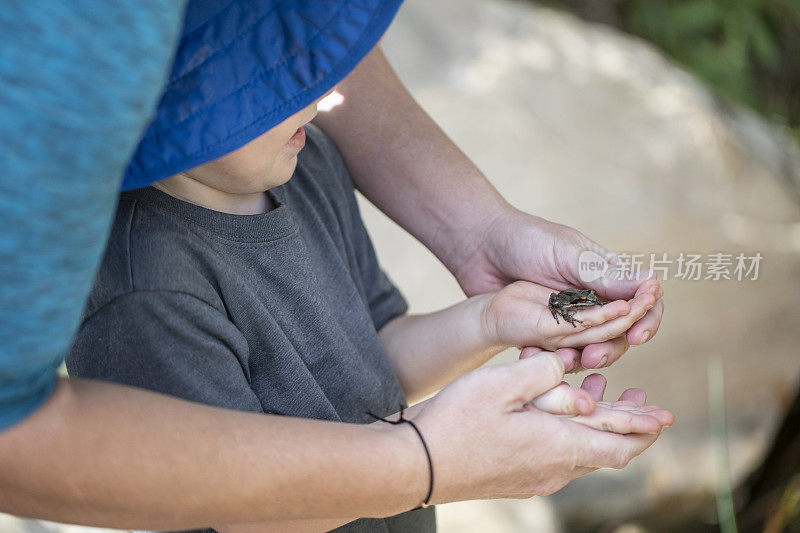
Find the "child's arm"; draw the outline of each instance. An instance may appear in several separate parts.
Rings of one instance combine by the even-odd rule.
[[[548,350],[569,347],[575,348],[616,338],[623,334],[655,304],[655,297],[645,290],[629,302],[616,301],[577,312],[574,317],[583,322],[574,327],[562,320],[557,324],[547,305],[552,290],[529,282],[516,282],[497,292],[473,297],[441,311],[424,315],[403,315],[387,323],[378,334],[391,364],[409,401],[413,402],[440,388],[457,377],[479,366],[504,349],[514,346],[535,346]]]

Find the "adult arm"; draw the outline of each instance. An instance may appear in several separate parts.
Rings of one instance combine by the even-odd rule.
[[[653,406],[645,406],[646,394],[640,389],[628,389],[623,392],[618,401],[602,401],[606,383],[602,375],[593,373],[586,378],[580,388],[570,386],[565,382],[535,398],[525,409],[537,410],[556,415],[572,416],[566,424],[571,429],[574,423],[606,432],[622,434],[637,433],[649,433],[656,434],[674,422],[674,415],[669,411]],[[257,533],[267,530],[272,532],[311,533],[328,531],[353,519],[322,519],[312,520],[277,521],[241,524],[215,528],[221,533]],[[405,410],[404,417],[413,420],[425,409],[427,402],[421,402]],[[521,356],[522,360],[534,356],[534,349],[529,348]],[[577,402],[583,402],[587,409],[576,409]],[[398,414],[389,417],[390,420],[397,420]]]
[[[428,247],[452,271],[457,270],[462,253],[459,246],[511,207],[474,164],[455,145],[416,102],[393,71],[380,47],[376,46],[336,88],[344,100],[330,111],[320,112],[314,120],[337,144],[356,187],[374,204]]]
[[[2,433],[0,440],[0,509],[14,514],[91,525],[124,528],[178,529],[237,522],[351,514],[355,516],[387,516],[415,507],[424,496],[427,473],[424,456],[414,434],[407,431],[247,413],[209,407],[137,389],[75,378],[61,380],[47,404],[24,422]]]
[[[215,524],[348,516],[388,516],[417,506],[424,498],[428,481],[427,463],[417,436],[409,427],[384,424],[356,425],[246,413],[209,407],[137,389],[74,378],[61,381],[45,406],[23,422],[0,434],[0,509],[19,515],[122,528],[180,529]],[[436,468],[434,503],[492,497],[525,497],[553,492],[575,478],[601,467],[622,467],[654,442],[658,435],[619,435],[598,431],[525,405],[562,382],[564,365],[556,355],[544,353],[517,362],[480,369],[461,378],[420,407],[414,419],[426,438]]]
[[[455,276],[467,294],[471,295],[497,290],[512,281],[524,279],[557,289],[584,286],[595,288],[606,299],[632,299],[642,283],[638,280],[621,280],[605,277],[585,284],[578,275],[578,257],[583,250],[593,250],[606,258],[611,254],[576,230],[519,211],[506,202],[480,171],[453,143],[414,100],[393,71],[380,48],[376,47],[336,89],[344,98],[340,105],[318,115],[315,121],[338,145],[356,186],[372,202],[429,248]],[[656,334],[664,304],[660,301],[620,339],[592,345],[584,349],[584,366],[592,367],[605,356],[612,362],[632,344],[641,344]],[[660,297],[660,289],[654,289],[653,296]]]

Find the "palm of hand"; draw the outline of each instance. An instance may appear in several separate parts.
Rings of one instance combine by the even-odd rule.
[[[592,343],[601,343],[621,336],[655,304],[655,298],[649,293],[640,294],[630,302],[619,300],[579,311],[575,316],[579,320],[574,327],[566,322],[556,323],[547,305],[552,290],[534,283],[520,281],[508,285],[493,295],[487,306],[484,321],[489,335],[503,344],[521,347],[534,346],[551,351],[561,348],[585,346]]]

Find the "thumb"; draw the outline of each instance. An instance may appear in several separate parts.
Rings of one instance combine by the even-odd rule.
[[[577,285],[583,288],[595,289],[600,297],[609,300],[623,299],[628,300],[633,298],[638,288],[652,273],[639,267],[625,262],[621,257],[581,234],[583,238],[582,247],[573,249],[572,265],[566,265],[571,272]],[[598,266],[602,267],[602,272],[597,271]]]
[[[600,297],[611,300],[623,299],[628,300],[633,298],[639,288],[647,279],[651,279],[654,275],[653,271],[647,270],[627,271],[622,267],[616,267],[608,270],[600,277],[587,285],[591,288],[595,289]]]
[[[496,387],[496,391],[510,403],[517,404],[525,404],[561,383],[565,373],[564,364],[560,357],[550,352],[539,352],[519,361],[488,367],[486,371],[492,371],[492,379]]]

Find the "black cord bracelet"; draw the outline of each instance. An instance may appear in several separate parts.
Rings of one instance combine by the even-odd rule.
[[[425,451],[428,462],[429,470],[429,486],[427,494],[422,504],[413,510],[430,507],[430,501],[432,494],[434,482],[434,476],[432,460],[430,452],[426,442],[420,430],[414,422],[403,417],[404,408],[401,404],[399,419],[395,421],[392,421],[382,417],[380,417],[368,411],[366,414],[379,421],[394,425],[398,425],[403,423],[407,423],[412,427],[419,437]]]

